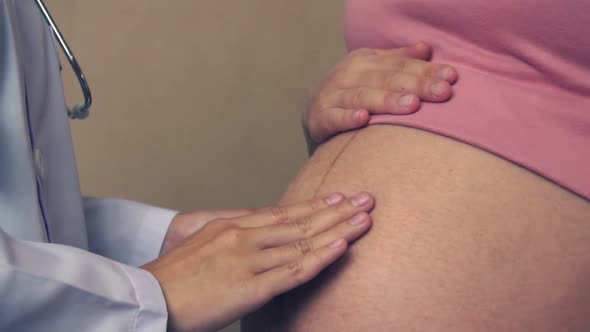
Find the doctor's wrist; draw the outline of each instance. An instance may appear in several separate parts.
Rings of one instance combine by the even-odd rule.
[[[186,215],[180,213],[174,217],[169,226],[166,234],[164,238],[160,252],[160,256],[163,255],[179,244],[184,238],[184,237],[179,229],[179,224],[181,224],[183,219]]]

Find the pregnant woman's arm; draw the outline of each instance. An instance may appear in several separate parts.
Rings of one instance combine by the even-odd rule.
[[[287,203],[336,190],[349,193],[365,189],[375,194],[377,202],[373,215],[374,224],[371,233],[354,245],[349,255],[333,267],[339,274],[329,270],[312,283],[280,298],[243,322],[243,331],[415,331],[458,332],[500,331],[507,332],[537,331],[556,332],[590,332],[590,205],[587,201],[528,171],[493,155],[465,144],[427,132],[398,126],[387,125],[371,127],[339,136],[320,147],[289,188],[282,201]]]

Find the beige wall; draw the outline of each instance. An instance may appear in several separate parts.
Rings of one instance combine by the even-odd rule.
[[[306,158],[299,118],[307,88],[343,55],[341,32],[341,0],[253,0],[247,1],[225,0],[194,1],[112,0],[91,1],[46,0],[85,71],[96,99],[92,116],[86,121],[73,123],[73,131],[83,192],[87,194],[130,198],[187,211],[208,208],[256,207],[274,202]],[[66,70],[65,80],[69,104],[81,99],[71,74]]]

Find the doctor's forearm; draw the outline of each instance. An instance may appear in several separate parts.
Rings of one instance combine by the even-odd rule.
[[[141,203],[118,199],[84,197],[84,209],[88,234],[89,249],[95,253],[123,263],[137,267],[152,261],[179,244],[192,234],[199,230],[210,221],[221,218],[235,218],[253,213],[254,210],[245,209],[225,210],[210,210],[191,213],[181,214],[176,211],[150,206]]]
[[[138,267],[157,258],[160,254],[164,239],[169,229],[170,224],[178,212],[120,199],[84,197],[84,210],[88,235],[89,250],[92,252],[128,265]]]

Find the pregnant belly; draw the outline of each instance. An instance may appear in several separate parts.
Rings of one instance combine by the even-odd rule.
[[[281,297],[256,314],[244,320],[243,327],[245,331],[487,331],[590,331],[590,240],[590,206],[589,202],[518,166],[468,145],[420,130],[390,125],[380,125],[339,136],[320,148],[292,183],[282,200],[286,203],[333,191],[349,193],[364,189],[375,194],[378,205],[373,212],[374,226],[370,233],[353,245],[349,254],[311,283]]]

